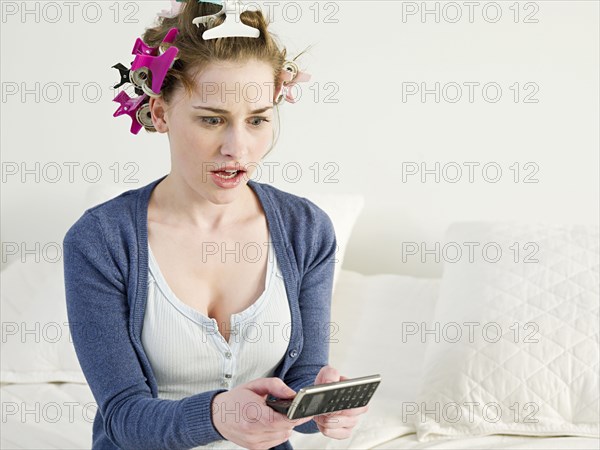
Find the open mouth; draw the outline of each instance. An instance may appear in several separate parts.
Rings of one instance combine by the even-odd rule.
[[[239,175],[240,174],[245,172],[241,170],[236,170],[234,171],[215,171],[211,173],[213,173],[221,178],[226,179],[232,179]]]
[[[247,172],[242,169],[238,170],[219,170],[211,172],[212,178],[216,185],[222,188],[233,188],[239,185],[242,181]]]

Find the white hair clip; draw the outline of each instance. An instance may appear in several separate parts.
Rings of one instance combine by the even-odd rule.
[[[241,37],[258,38],[260,35],[260,30],[254,27],[244,24],[241,20],[242,6],[240,0],[223,0],[223,7],[221,11],[213,15],[196,17],[192,22],[199,28],[199,24],[209,24],[221,15],[226,14],[225,21],[220,25],[205,31],[201,36],[206,40],[224,37]],[[217,3],[212,0],[211,3]]]

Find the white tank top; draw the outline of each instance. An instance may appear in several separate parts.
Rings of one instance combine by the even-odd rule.
[[[157,381],[159,398],[178,400],[202,392],[218,389],[231,389],[236,386],[258,378],[271,377],[285,355],[291,334],[291,318],[288,300],[282,276],[269,234],[268,263],[264,291],[254,303],[244,310],[231,316],[229,343],[219,332],[216,320],[208,317],[179,300],[166,282],[148,244],[149,265],[148,282],[148,297],[142,331],[142,342]],[[243,448],[229,441],[220,440],[198,448]]]

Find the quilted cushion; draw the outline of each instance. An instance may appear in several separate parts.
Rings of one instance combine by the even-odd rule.
[[[595,437],[599,435],[599,245],[598,226],[556,225],[472,222],[455,224],[448,229],[442,253],[445,265],[433,327],[421,331],[421,338],[428,341],[423,376],[413,417],[420,442],[438,438],[496,434],[514,434],[544,436],[570,435]]]

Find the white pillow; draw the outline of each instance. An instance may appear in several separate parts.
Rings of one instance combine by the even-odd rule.
[[[364,196],[359,194],[335,194],[313,193],[308,193],[302,196],[313,202],[323,210],[325,211],[332,221],[336,236],[338,249],[335,258],[335,263],[333,285],[333,292],[335,293],[337,283],[344,259],[348,242],[357,219],[364,207],[365,201]]]
[[[73,347],[69,330],[65,299],[62,257],[53,262],[43,254],[29,255],[24,263],[16,260],[2,271],[2,289],[0,301],[0,308],[2,319],[2,340],[0,344],[0,382],[12,383],[67,382],[86,383]]]
[[[382,381],[370,402],[368,413],[361,416],[350,438],[342,440],[328,438],[319,433],[304,435],[297,433],[289,440],[295,449],[362,449],[383,448],[382,443],[415,431],[413,425],[407,419],[416,400],[416,393],[421,375],[421,366],[425,348],[418,335],[411,332],[417,325],[425,321],[430,327],[438,294],[440,279],[430,279],[392,274],[381,274],[367,275],[348,270],[342,270],[332,308],[332,325],[329,338],[330,357],[328,362],[344,376],[351,377],[381,374]]]
[[[64,278],[62,257],[51,263],[43,254],[27,258],[26,264],[15,261],[2,271],[1,313],[3,324],[2,330],[0,380],[5,383],[86,382],[78,362],[69,330],[64,288]],[[339,248],[334,278],[335,283],[342,264],[346,244],[355,221],[363,205],[363,196],[347,195],[314,195],[315,203],[326,211],[333,221],[338,237]],[[86,193],[82,211],[112,198],[125,191],[138,188],[130,185],[92,185]]]
[[[555,436],[568,435],[594,437],[599,436],[599,353],[598,344],[599,322],[599,234],[597,226],[570,226],[509,223],[462,223],[451,225],[446,236],[445,267],[434,319],[438,331],[423,336],[428,342],[421,388],[418,395],[420,410],[416,424],[418,441],[496,434],[513,434],[539,436]],[[463,247],[463,256],[457,260],[457,247]],[[467,249],[474,248],[472,260]]]

